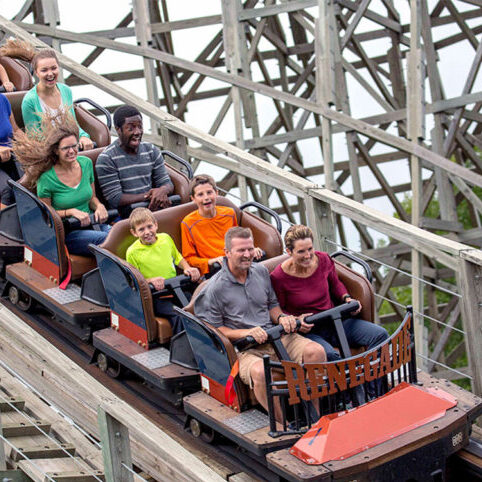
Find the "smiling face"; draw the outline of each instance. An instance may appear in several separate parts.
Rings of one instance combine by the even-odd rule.
[[[236,237],[231,240],[231,246],[229,250],[225,248],[225,253],[228,260],[228,264],[229,268],[233,273],[243,271],[248,271],[253,261],[255,251],[253,238],[236,238]]]
[[[143,126],[142,117],[138,115],[125,118],[124,124],[120,128],[116,128],[122,148],[129,153],[136,153],[139,147],[140,143],[142,139],[143,131]]]
[[[156,222],[150,219],[141,222],[135,226],[135,228],[130,230],[133,236],[139,238],[140,242],[145,245],[151,245],[155,243],[157,238],[157,230],[158,226]]]
[[[309,237],[304,239],[300,239],[295,241],[293,245],[293,249],[287,249],[288,254],[291,256],[295,265],[301,268],[306,268],[310,267],[313,262],[315,254],[314,255],[313,241]]]
[[[62,139],[59,143],[58,150],[58,162],[61,164],[69,164],[76,161],[78,152],[78,140],[75,135],[71,135]]]
[[[39,83],[42,87],[47,88],[52,88],[56,85],[59,73],[59,67],[56,58],[46,57],[48,58],[44,58],[38,59],[35,71],[35,73],[39,79]]]
[[[200,215],[207,218],[213,218],[216,214],[216,202],[218,194],[215,188],[209,183],[203,183],[195,187],[191,199],[196,205],[198,209]]]

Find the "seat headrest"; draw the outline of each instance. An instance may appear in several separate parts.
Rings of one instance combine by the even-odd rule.
[[[20,129],[24,128],[24,124],[23,119],[21,107],[23,99],[27,91],[17,91],[15,92],[10,92],[4,94],[7,98],[11,106],[13,115],[17,124]]]
[[[0,63],[5,69],[10,80],[14,85],[17,91],[27,91],[33,87],[33,79],[28,68],[23,64],[21,62],[11,58],[2,56],[0,59]]]
[[[107,146],[111,143],[111,138],[109,130],[106,124],[105,124],[94,115],[83,107],[79,105],[74,104],[74,108],[78,124],[83,129],[89,134],[92,141],[96,143],[98,148]]]

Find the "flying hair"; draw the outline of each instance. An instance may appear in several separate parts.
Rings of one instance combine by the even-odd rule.
[[[12,143],[13,152],[27,174],[31,184],[29,187],[35,187],[38,179],[41,175],[52,167],[58,160],[58,147],[61,140],[67,137],[74,136],[78,142],[79,136],[79,128],[75,120],[68,110],[66,110],[54,116],[44,113],[41,114],[41,124],[39,128],[31,128],[25,132],[18,130],[15,132]]]

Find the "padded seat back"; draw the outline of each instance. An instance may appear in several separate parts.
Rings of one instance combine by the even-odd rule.
[[[238,224],[244,227],[250,227],[253,232],[255,244],[265,251],[268,257],[277,256],[282,253],[282,243],[280,235],[274,226],[252,214],[247,212],[243,212],[229,200],[223,197],[218,197],[218,204],[231,207],[235,210]],[[155,212],[154,215],[158,223],[158,231],[167,233],[172,237],[179,250],[181,247],[181,221],[188,214],[196,209],[196,205],[191,202]],[[103,247],[120,257],[124,259],[126,250],[135,239],[130,233],[128,220],[123,220],[114,226],[108,239],[104,242]]]
[[[155,317],[153,309],[152,296],[149,286],[143,275],[134,267],[103,248],[95,247],[94,251],[110,308],[114,315],[111,315],[112,324],[122,334],[137,343],[146,348],[152,343],[167,342],[172,334],[169,323]],[[114,321],[115,316],[119,317]]]
[[[19,61],[8,57],[0,56],[0,63],[5,69],[10,80],[14,85],[17,91],[25,91],[30,89],[33,85],[33,79],[31,74],[28,68],[23,64]]]
[[[24,125],[22,113],[21,106],[23,98],[26,93],[25,89],[24,91],[9,92],[4,94],[6,96],[10,103],[15,120],[19,128],[24,128]]]
[[[90,135],[92,140],[97,143],[98,148],[104,148],[110,144],[110,133],[106,124],[105,124],[95,116],[81,106],[74,105],[74,108],[79,125]],[[23,129],[25,126],[23,119],[21,106],[24,97],[26,93],[26,89],[22,91],[10,92],[5,94],[11,105],[13,114],[18,126]],[[86,156],[88,151],[87,150],[85,154]]]
[[[111,142],[111,137],[107,125],[86,109],[79,105],[74,105],[74,110],[76,115],[77,121],[81,128],[85,130],[89,134],[92,141],[96,143],[98,148],[108,146]]]

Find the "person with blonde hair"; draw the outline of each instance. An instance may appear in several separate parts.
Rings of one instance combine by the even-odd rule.
[[[309,227],[302,225],[293,225],[287,231],[284,239],[286,250],[290,257],[275,268],[271,274],[271,281],[281,307],[284,312],[296,316],[319,313],[332,308],[337,304],[355,301],[337,275],[334,262],[327,253],[313,250],[313,232]],[[352,317],[344,320],[343,324],[348,342],[352,346],[365,346],[369,349],[373,348],[388,338],[388,333],[383,327],[355,317],[361,310],[361,303],[359,308],[352,313]],[[326,352],[328,361],[340,360],[340,356],[334,347],[340,346],[333,324],[320,327],[315,327],[303,322],[300,331],[312,340],[321,344]]]
[[[25,133],[19,129],[15,134],[13,141],[13,151],[26,173],[28,189],[36,189],[38,197],[44,202],[54,208],[61,218],[74,217],[79,220],[82,228],[68,232],[65,237],[66,246],[71,254],[90,255],[88,244],[101,244],[107,236],[110,226],[104,224],[108,217],[106,209],[96,196],[92,161],[87,157],[78,155],[79,146],[78,127],[74,118],[67,112],[62,112],[54,117],[47,115],[42,116],[40,129],[31,129]],[[99,223],[99,230],[85,229],[91,224],[90,213],[94,214],[95,223]]]
[[[67,112],[76,120],[73,104],[72,92],[70,87],[58,81],[60,69],[56,51],[50,48],[36,50],[28,43],[14,39],[9,39],[5,45],[0,49],[0,55],[8,56],[14,58],[19,58],[30,62],[34,73],[39,82],[25,94],[22,103],[22,115],[26,129],[42,129],[42,113],[54,117]],[[77,124],[77,135],[82,150],[93,149],[93,144],[89,135]]]
[[[126,251],[126,261],[139,270],[149,283],[153,285],[156,290],[162,290],[166,279],[176,277],[176,266],[183,270],[183,274],[190,277],[193,282],[199,281],[200,275],[199,270],[191,266],[182,256],[177,249],[172,238],[166,233],[157,233],[158,225],[152,212],[147,208],[134,208],[129,217],[130,231],[137,239]],[[169,299],[154,297],[153,304],[155,315],[167,318],[173,330],[173,334],[177,334],[184,329],[182,318],[174,312],[172,303]]]

